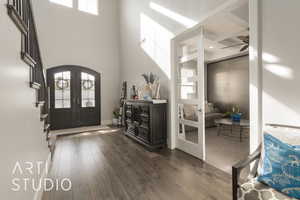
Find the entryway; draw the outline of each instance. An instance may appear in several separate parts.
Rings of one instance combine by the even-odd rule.
[[[87,126],[100,125],[101,121],[100,111],[101,107],[100,92],[100,79],[101,77],[99,73],[95,71],[81,66],[66,65],[47,69],[47,80],[50,91],[50,116],[51,130],[55,130]]]
[[[171,121],[171,140],[170,145],[172,149],[177,148],[203,160],[207,161],[207,152],[206,143],[210,144],[206,132],[205,125],[209,125],[207,112],[208,108],[206,84],[208,78],[207,73],[207,66],[209,62],[218,62],[225,59],[235,59],[231,56],[242,57],[247,61],[249,71],[244,92],[246,91],[250,94],[245,98],[250,106],[248,113],[236,108],[230,113],[223,113],[231,117],[243,112],[245,117],[250,116],[245,120],[251,119],[247,123],[247,127],[248,131],[239,132],[237,139],[237,144],[244,142],[246,153],[251,152],[257,147],[261,140],[259,135],[261,132],[261,110],[257,102],[262,99],[258,91],[261,87],[260,82],[258,58],[255,53],[260,52],[259,43],[258,26],[255,13],[259,12],[257,1],[240,0],[234,0],[223,4],[212,12],[203,20],[197,25],[187,30],[173,38],[171,43],[172,55],[172,75],[171,80],[172,84]],[[216,76],[219,80],[223,80],[225,72],[221,71],[217,71]],[[230,19],[228,27],[224,21],[227,16]],[[234,78],[241,79],[240,75],[230,74]],[[224,87],[220,89],[224,93],[229,93]],[[242,95],[240,92],[229,96],[238,95],[240,99]],[[216,109],[211,111],[213,116],[217,113]],[[216,149],[221,150],[220,145],[215,144]],[[244,10],[245,15],[240,15],[240,10]],[[241,84],[234,84],[234,87],[241,87]],[[245,21],[237,19],[245,17]],[[230,27],[236,23],[239,26]],[[218,41],[218,43],[213,43],[209,41]],[[247,50],[249,46],[249,59]],[[246,11],[249,9],[249,17]],[[221,87],[227,84],[221,83]],[[235,41],[237,44],[230,44]],[[235,67],[232,63],[230,67]],[[211,120],[215,124],[216,120]],[[225,50],[228,54],[224,54]]]

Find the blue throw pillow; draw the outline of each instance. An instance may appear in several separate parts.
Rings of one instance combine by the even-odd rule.
[[[262,166],[258,180],[281,192],[286,194],[291,197],[300,198],[300,146],[291,145],[283,142],[269,134],[265,133],[264,136],[264,153],[262,162]]]

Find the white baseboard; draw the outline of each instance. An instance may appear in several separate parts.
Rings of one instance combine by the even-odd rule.
[[[40,178],[42,180],[44,180],[47,176],[51,166],[51,154],[50,152],[46,161],[47,166],[44,168]],[[42,200],[44,190],[42,189],[45,187],[41,187],[41,190],[39,190],[35,192],[33,200]]]
[[[101,125],[111,125],[112,124],[112,120],[102,120],[101,123]]]

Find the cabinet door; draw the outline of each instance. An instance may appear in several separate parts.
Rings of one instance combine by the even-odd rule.
[[[140,139],[145,142],[148,143],[150,143],[150,133],[148,129],[143,127],[139,127],[138,130],[139,133],[138,134],[139,139]]]

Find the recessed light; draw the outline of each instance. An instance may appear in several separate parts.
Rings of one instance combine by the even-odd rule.
[[[215,48],[213,46],[209,46],[210,50],[211,49]]]

